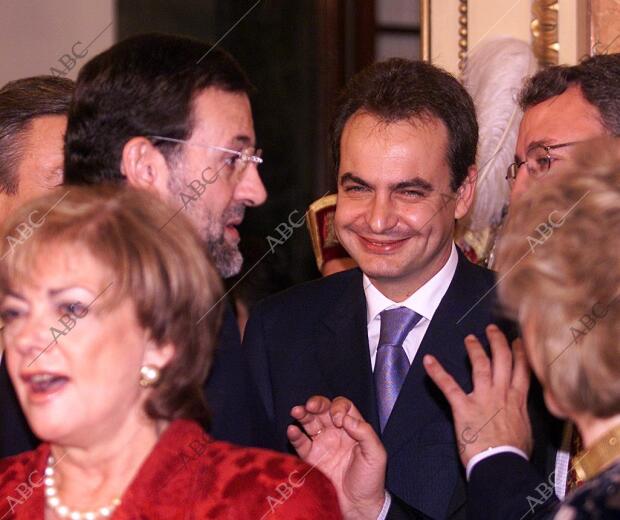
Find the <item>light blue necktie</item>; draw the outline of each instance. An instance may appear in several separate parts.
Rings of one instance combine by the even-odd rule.
[[[380,313],[381,319],[380,335],[377,352],[374,373],[375,386],[381,431],[383,431],[387,422],[409,369],[410,363],[402,346],[405,339],[422,317],[414,311],[404,307],[399,307],[394,309],[386,310]]]

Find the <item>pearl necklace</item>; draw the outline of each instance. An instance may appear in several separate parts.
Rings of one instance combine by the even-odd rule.
[[[95,511],[81,512],[73,510],[61,503],[59,498],[54,475],[55,473],[54,469],[55,461],[52,455],[49,455],[47,462],[44,481],[45,489],[46,503],[54,512],[60,518],[67,518],[71,520],[95,520],[99,518],[110,518],[115,509],[121,502],[119,498],[115,498],[110,506],[104,506],[99,508]]]

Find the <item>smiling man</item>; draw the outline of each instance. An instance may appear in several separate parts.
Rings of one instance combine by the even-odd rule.
[[[452,238],[456,220],[464,216],[472,202],[476,177],[475,160],[478,130],[472,101],[458,81],[449,74],[426,63],[395,59],[373,65],[352,78],[340,101],[333,127],[332,149],[338,174],[338,198],[334,225],[341,243],[360,267],[293,288],[258,305],[249,320],[244,341],[265,420],[263,444],[286,451],[291,408],[318,394],[332,399],[340,395],[348,397],[380,435],[387,451],[387,498],[380,497],[369,509],[375,516],[389,507],[411,508],[431,518],[465,518],[465,484],[448,405],[423,372],[422,355],[432,353],[453,368],[463,386],[472,385],[463,340],[470,332],[482,337],[485,326],[493,321],[493,273],[470,263],[457,251]],[[323,432],[310,430],[306,432],[312,439]]]

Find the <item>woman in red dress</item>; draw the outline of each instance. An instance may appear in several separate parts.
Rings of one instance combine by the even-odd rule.
[[[197,519],[335,519],[341,516],[332,484],[316,469],[286,455],[215,441],[203,431],[208,417],[200,386],[208,373],[220,320],[222,287],[217,273],[206,259],[199,239],[182,214],[166,223],[173,210],[147,193],[115,188],[70,188],[27,204],[6,223],[0,253],[0,291],[4,346],[9,373],[31,428],[45,442],[33,451],[0,461],[0,519],[57,520],[110,518],[114,520]],[[26,240],[13,239],[27,222],[32,232]]]

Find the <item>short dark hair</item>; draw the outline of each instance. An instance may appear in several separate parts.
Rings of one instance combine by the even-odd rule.
[[[155,33],[135,36],[118,43],[85,64],[78,75],[75,96],[71,106],[65,142],[65,181],[70,184],[97,184],[103,182],[120,183],[124,181],[120,168],[123,148],[127,141],[136,136],[162,135],[173,139],[188,139],[193,129],[192,108],[194,99],[205,88],[214,87],[231,92],[251,93],[252,88],[247,78],[235,60],[220,48],[190,38]],[[172,160],[179,147],[177,143],[162,142],[159,146],[167,161]]]
[[[19,187],[19,179],[17,175],[17,167],[22,155],[21,137],[29,128],[32,120],[39,117],[51,115],[67,115],[75,84],[71,79],[42,75],[10,81],[0,89],[0,191],[10,195],[15,195]]]
[[[551,98],[562,94],[571,86],[578,86],[586,100],[599,110],[603,126],[613,135],[620,136],[620,53],[605,55],[600,55],[587,58],[577,65],[571,66],[554,66],[544,69],[533,76],[526,82],[519,96],[519,103],[524,111]]]
[[[457,79],[444,70],[424,62],[394,58],[389,60],[372,64],[351,78],[340,97],[331,131],[331,148],[336,170],[338,169],[340,157],[340,141],[345,124],[357,111],[365,111],[387,123],[392,123],[413,118],[423,119],[436,118],[445,124],[448,132],[447,161],[452,172],[451,187],[456,192],[467,176],[469,167],[475,163],[478,138],[478,128],[473,101],[467,92]]]

